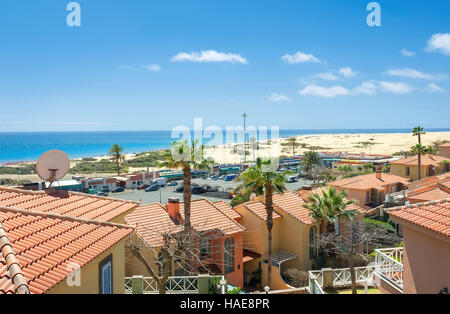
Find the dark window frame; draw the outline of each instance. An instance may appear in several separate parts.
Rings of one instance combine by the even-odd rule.
[[[231,273],[235,271],[235,241],[233,237],[232,237],[225,239],[224,246],[224,262],[225,267],[224,268],[225,274]],[[227,257],[229,257],[229,261],[228,259]]]
[[[314,226],[312,227],[311,227],[309,232],[310,248],[310,259],[313,259],[317,257],[317,228],[318,227]]]
[[[111,254],[108,256],[99,263],[99,276],[98,274],[99,282],[99,294],[103,294],[103,266],[104,266],[110,262],[111,264],[111,294],[114,294],[114,270],[113,255]]]

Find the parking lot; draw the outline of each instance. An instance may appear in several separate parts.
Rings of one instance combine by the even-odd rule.
[[[148,204],[158,202],[167,203],[169,198],[175,197],[181,200],[183,199],[183,193],[179,193],[175,191],[178,186],[182,185],[182,181],[177,181],[177,186],[167,186],[162,188],[158,191],[146,192],[143,190],[127,190],[124,192],[115,194],[111,194],[108,196],[124,200],[141,201],[141,204]],[[238,182],[230,181],[232,182],[226,182],[221,180],[213,181],[215,180],[193,179],[191,183],[201,186],[207,185],[218,188],[219,193],[209,192],[208,194],[192,195],[192,199],[206,198],[212,201],[217,201],[222,200],[225,198],[218,196],[227,194],[233,190],[238,184]],[[298,182],[286,184],[288,190],[296,191],[303,186],[312,183],[308,180],[303,179]],[[231,201],[227,197],[225,201]],[[228,192],[226,193],[220,193],[221,192]]]

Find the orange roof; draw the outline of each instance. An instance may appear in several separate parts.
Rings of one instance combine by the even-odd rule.
[[[82,267],[129,235],[133,229],[127,226],[104,222],[92,221],[85,219],[68,217],[56,214],[47,214],[37,211],[25,210],[0,207],[0,242],[2,246],[0,256],[0,294],[17,293],[19,288],[28,289],[30,293],[37,294],[44,293],[63,280],[74,271],[73,264]],[[25,278],[24,282],[19,279]]]
[[[294,218],[300,221],[305,224],[312,224],[316,222],[315,220],[310,217],[310,210],[303,206],[306,204],[298,195],[294,193],[289,191],[282,194],[273,194],[273,201],[274,205],[290,215]]]
[[[428,154],[421,157],[421,165],[424,166],[432,166],[430,165],[439,166],[444,160],[448,160],[450,159],[446,158],[440,156]],[[418,164],[418,156],[413,156],[405,159],[401,159],[396,161],[391,162],[391,164],[395,164],[413,166],[417,166]]]
[[[140,204],[133,202],[79,193],[61,191],[57,191],[53,193],[47,193],[43,191],[27,191],[16,189],[0,187],[0,206],[58,214],[89,219],[93,219],[103,221],[108,221],[117,217],[136,207]]]
[[[156,247],[163,245],[163,235],[166,233],[171,233],[183,230],[183,226],[172,219],[169,215],[165,206],[159,203],[140,206],[130,214],[125,217],[125,223],[136,226],[136,233],[151,246]],[[206,199],[199,199],[191,201],[191,225],[198,231],[205,231],[218,230],[225,235],[229,235],[245,231],[245,229],[231,217],[224,213],[213,203]],[[180,202],[180,215],[184,218],[184,204]]]
[[[434,201],[401,207],[399,208],[394,208],[389,211],[390,217],[396,219],[416,225],[445,236],[450,237],[450,199],[444,199],[442,200]]]
[[[439,147],[450,147],[450,143],[445,143],[438,146]]]
[[[373,174],[362,175],[350,178],[339,180],[329,183],[329,186],[342,188],[343,189],[351,189],[366,190],[376,188],[380,188],[390,184],[399,183],[405,184],[410,181],[406,178],[390,174],[381,173],[381,179],[377,179],[376,173],[371,173]]]
[[[259,218],[262,220],[267,221],[267,212],[265,206],[266,205],[259,201],[251,201],[243,204],[248,210],[254,214]],[[273,219],[275,219],[282,218],[279,214],[274,211],[273,215]]]
[[[225,214],[233,219],[237,219],[241,218],[241,215],[235,211],[231,205],[226,202],[222,200],[222,201],[213,202],[214,206],[218,208],[220,210]]]

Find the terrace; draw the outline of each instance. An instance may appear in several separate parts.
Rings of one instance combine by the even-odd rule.
[[[396,290],[401,293],[403,292],[403,248],[393,248],[389,249],[375,249],[375,276],[381,280],[389,285]]]

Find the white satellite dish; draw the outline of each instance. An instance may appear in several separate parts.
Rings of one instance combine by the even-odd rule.
[[[41,156],[37,162],[36,167],[36,172],[41,179],[49,182],[51,187],[52,183],[61,179],[66,175],[70,168],[70,160],[67,154],[60,150],[51,150],[46,152]]]

